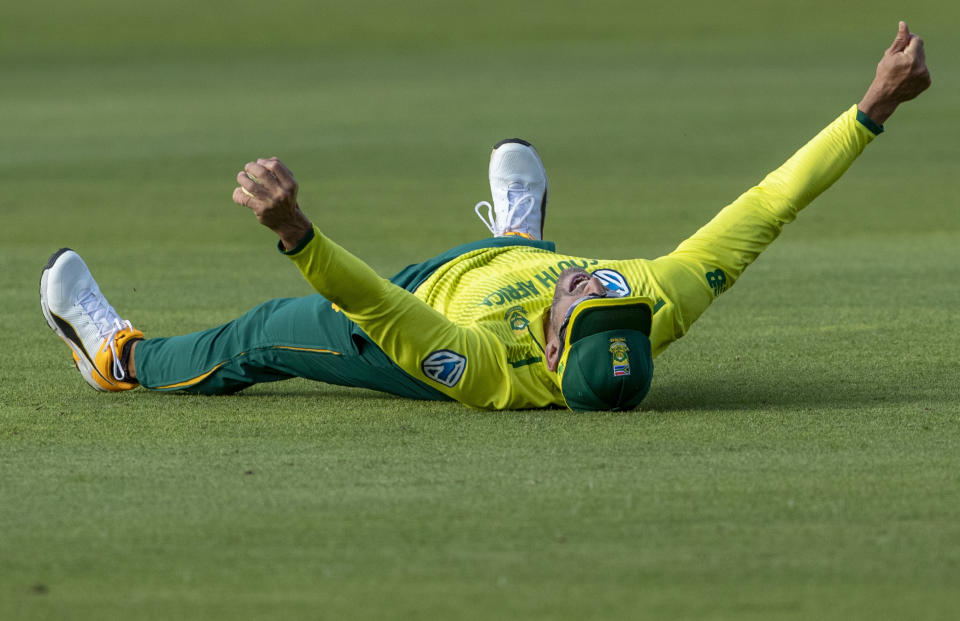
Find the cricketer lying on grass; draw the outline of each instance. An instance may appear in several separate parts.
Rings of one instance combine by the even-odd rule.
[[[416,399],[455,400],[478,408],[509,409],[565,405],[576,410],[631,409],[649,392],[655,357],[684,333],[714,299],[734,284],[742,272],[802,209],[837,180],[882,129],[897,106],[921,93],[930,83],[921,40],[900,22],[895,40],[885,52],[866,94],[758,185],[748,190],[670,254],[656,259],[598,260],[559,254],[542,236],[547,198],[547,176],[536,150],[527,142],[511,138],[494,146],[489,171],[494,205],[482,201],[476,209],[495,237],[456,248],[421,264],[411,265],[388,281],[321,233],[298,207],[296,181],[276,157],[249,162],[238,176],[233,201],[252,209],[260,222],[278,234],[281,248],[320,295],[267,301],[224,326],[183,336],[147,339],[109,305],[80,256],[66,248],[52,255],[40,280],[42,309],[50,326],[70,347],[82,376],[95,388],[108,391],[127,390],[139,385],[152,390],[219,394],[236,392],[253,384],[297,376],[341,385],[365,387]]]

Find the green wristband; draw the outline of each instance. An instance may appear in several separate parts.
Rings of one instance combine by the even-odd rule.
[[[884,130],[883,126],[876,123],[866,114],[858,109],[856,118],[860,123],[875,135],[881,134]]]
[[[315,231],[312,227],[307,234],[297,243],[295,247],[289,250],[285,250],[283,246],[282,241],[278,241],[277,247],[281,253],[289,256],[294,255],[302,251],[313,239],[315,235]]]

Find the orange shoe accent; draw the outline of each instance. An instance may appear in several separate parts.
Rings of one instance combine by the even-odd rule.
[[[524,238],[531,240],[535,240],[536,239],[533,235],[525,233],[512,231],[504,232],[502,236],[506,237],[507,236],[516,236]]]
[[[114,351],[121,355],[125,344],[132,339],[144,339],[144,333],[133,328],[124,328],[116,333],[113,339],[113,349],[109,340],[104,340],[95,356],[91,375],[103,391],[118,392],[132,389],[138,386],[138,382],[131,382],[115,379],[113,374],[114,360]],[[78,364],[78,356],[74,352],[74,361]]]

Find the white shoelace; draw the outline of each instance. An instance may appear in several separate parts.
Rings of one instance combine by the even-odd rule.
[[[112,354],[113,374],[115,379],[119,381],[126,379],[126,375],[116,347],[116,333],[127,328],[132,329],[132,324],[128,321],[122,320],[116,312],[99,291],[88,290],[78,295],[77,302],[90,317],[100,335],[108,344]]]
[[[490,231],[493,236],[498,236],[499,234],[495,228],[496,223],[493,206],[488,201],[480,201],[475,206],[475,212],[481,220]],[[487,212],[486,217],[481,212],[481,206],[487,206]]]
[[[532,233],[521,225],[535,207],[536,199],[518,183],[514,183],[508,186],[507,198],[508,202],[506,222],[497,222],[495,209],[488,201],[481,201],[475,205],[475,212],[494,236],[500,236],[509,231],[525,233]],[[480,210],[484,205],[487,209],[486,217]],[[524,206],[526,210],[519,212]]]

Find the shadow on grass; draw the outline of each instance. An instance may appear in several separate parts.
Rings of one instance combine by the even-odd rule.
[[[843,380],[793,376],[780,381],[772,378],[761,381],[745,381],[743,377],[727,377],[716,375],[712,377],[674,377],[654,385],[642,408],[649,410],[667,411],[686,410],[751,410],[783,407],[798,408],[853,408],[908,404],[916,401],[921,397],[903,386],[875,384],[866,379],[854,382]]]
[[[872,381],[868,378],[853,380],[819,376],[784,376],[749,377],[742,374],[721,372],[708,376],[688,376],[675,374],[659,380],[655,378],[652,390],[641,406],[642,410],[667,412],[687,410],[755,410],[775,408],[796,408],[805,409],[874,407],[882,405],[905,405],[923,398],[908,387]],[[149,393],[160,398],[197,398],[218,400],[247,399],[314,401],[318,404],[349,401],[375,406],[380,401],[384,407],[397,407],[390,404],[405,403],[438,406],[457,406],[455,401],[420,401],[368,389],[347,387],[303,380],[292,380],[258,385],[230,395],[199,395],[182,392],[172,393]]]
[[[348,399],[360,401],[374,401],[378,400],[395,401],[415,401],[407,398],[370,389],[342,386],[306,380],[291,379],[291,380],[258,384],[234,393],[215,395],[200,394],[183,391],[166,392],[154,391],[145,391],[146,394],[163,398],[197,398],[219,400],[261,398],[266,399],[282,399],[286,398],[299,400]],[[419,401],[423,403],[450,403],[448,402]]]

